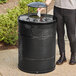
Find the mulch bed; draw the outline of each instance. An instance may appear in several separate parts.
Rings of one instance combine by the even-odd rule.
[[[15,45],[10,45],[3,42],[0,42],[0,51],[8,49],[14,49],[18,48],[18,45],[13,46]]]
[[[19,0],[8,0],[8,2],[6,3],[0,4],[0,14],[5,13],[6,13],[8,8],[12,9],[13,8],[18,5]],[[3,42],[0,42],[0,51],[8,49],[14,49],[18,47],[18,45],[14,46],[7,44]]]
[[[0,14],[5,14],[6,13],[8,8],[11,9],[18,5],[19,0],[9,0],[5,3],[0,4]]]

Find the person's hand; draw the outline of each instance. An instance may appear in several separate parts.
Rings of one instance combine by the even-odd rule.
[[[45,8],[39,8],[36,10],[41,12],[45,10]]]
[[[47,5],[45,6],[49,6],[52,0],[46,0],[45,4]],[[38,8],[37,11],[39,10],[41,12],[45,10],[45,8]]]
[[[39,12],[45,11],[46,8],[38,8],[37,11],[41,11]],[[50,1],[46,2],[46,6],[49,6],[50,3],[48,2]]]

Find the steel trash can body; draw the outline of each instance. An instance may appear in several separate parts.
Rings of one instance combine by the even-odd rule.
[[[28,5],[28,14],[22,15],[18,17],[19,33],[19,56],[18,65],[19,69],[25,72],[32,73],[37,73],[37,74],[50,72],[54,70],[55,68],[55,47],[56,43],[55,45],[56,39],[56,18],[54,16],[50,15],[47,14],[47,7],[45,3],[37,2],[33,2],[29,4]],[[29,11],[30,7],[37,8],[46,8],[46,14],[41,14],[41,17],[39,17],[38,18],[37,13],[30,13]]]
[[[18,20],[19,28],[19,62],[18,66],[20,70],[21,69],[23,71],[30,73],[45,73],[53,71],[55,68],[55,47],[56,43],[55,45],[56,41],[56,19],[51,15],[47,15],[48,21],[40,22],[36,21],[32,21],[33,19],[34,18],[30,18],[30,22],[28,19],[26,19],[28,15],[26,14],[27,15],[23,15],[19,16]],[[45,16],[44,14],[43,16]]]

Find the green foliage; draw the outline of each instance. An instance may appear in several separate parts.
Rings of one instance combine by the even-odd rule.
[[[8,1],[6,0],[0,0],[0,4],[5,3]]]
[[[0,41],[2,41],[8,44],[15,45],[16,45],[18,38],[18,24],[17,20],[19,15],[24,14],[28,12],[28,8],[27,5],[28,3],[37,1],[39,0],[20,0],[19,3],[19,5],[13,9],[8,9],[7,13],[5,14],[1,14],[0,17]],[[41,0],[40,0],[38,1],[43,1]]]

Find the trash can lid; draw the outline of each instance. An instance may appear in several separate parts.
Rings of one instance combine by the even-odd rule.
[[[41,8],[46,8],[48,6],[44,3],[40,2],[33,2],[27,5],[30,7]]]
[[[57,20],[56,20],[56,17],[53,16],[53,15],[47,15],[47,18],[46,18],[46,15],[45,14],[42,14],[42,19],[40,20],[40,18],[37,18],[32,16],[36,16],[36,14],[32,14],[30,17],[28,17],[28,14],[22,15],[18,17],[18,20],[23,22],[28,22],[28,23],[37,23],[37,24],[53,23],[56,22]],[[46,20],[47,19],[47,20]]]

